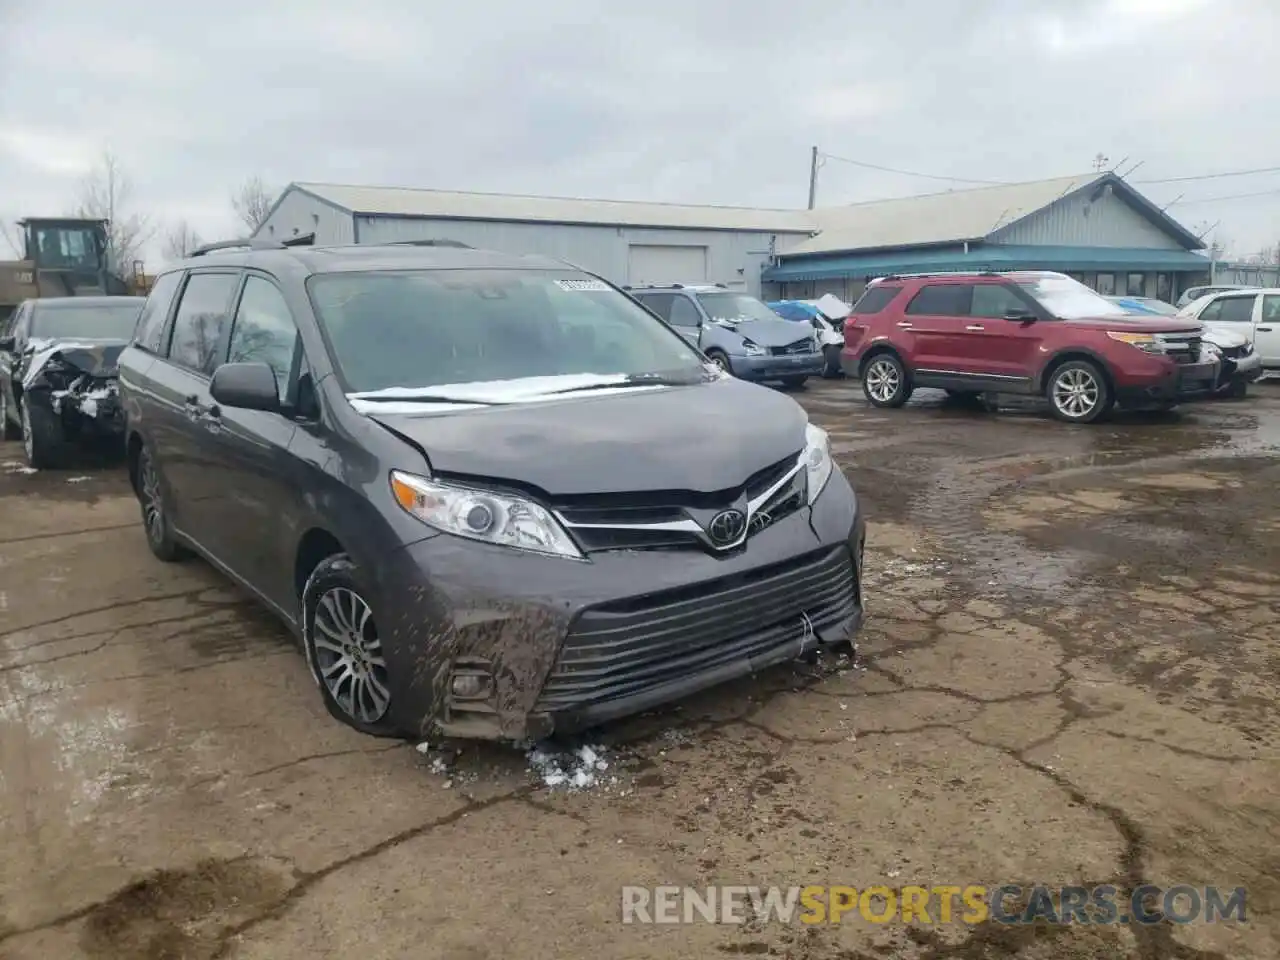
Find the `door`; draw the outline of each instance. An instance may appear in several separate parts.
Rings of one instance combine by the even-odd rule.
[[[212,485],[206,511],[210,525],[208,548],[221,562],[291,616],[294,612],[292,546],[297,536],[287,528],[297,518],[301,486],[287,451],[297,427],[290,413],[301,355],[300,341],[293,316],[278,286],[264,275],[247,274],[231,323],[226,362],[264,362],[274,370],[283,412],[236,409],[212,404],[207,416],[199,420],[210,452]]]
[[[1260,297],[1254,343],[1256,352],[1260,355],[1264,369],[1280,371],[1280,294],[1265,294]]]
[[[1035,315],[1036,307],[1008,285],[998,282],[985,282],[972,285],[967,321],[964,325],[959,369],[966,373],[977,374],[1003,381],[1030,381],[1039,363],[1040,350],[1046,323],[1059,322],[1051,320],[1022,321],[1005,319],[1012,312]]]
[[[167,338],[166,350],[149,370],[152,451],[164,485],[171,519],[177,529],[217,557],[212,545],[216,530],[209,508],[216,489],[217,469],[205,422],[213,405],[208,392],[209,379],[224,344],[230,303],[241,279],[238,269],[192,273],[182,290]]]
[[[670,308],[669,323],[684,339],[696,347],[701,347],[701,336],[703,328],[702,314],[689,297],[682,295],[675,295]]]
[[[1244,336],[1252,341],[1256,338],[1256,304],[1261,298],[1255,294],[1224,294],[1217,297],[1204,307],[1197,319],[1210,328],[1230,331]]]
[[[633,286],[668,286],[675,283],[696,283],[705,282],[707,278],[707,248],[703,246],[634,244],[629,247],[628,258],[628,283]]]
[[[964,353],[963,328],[967,320],[968,286],[961,283],[940,282],[924,285],[906,306],[903,319],[897,322],[898,333],[904,343],[910,344],[909,350],[915,370],[926,375],[947,375],[965,372],[963,358]]]

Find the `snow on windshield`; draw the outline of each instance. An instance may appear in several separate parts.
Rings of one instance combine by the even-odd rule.
[[[1080,282],[1065,276],[1047,276],[1018,282],[1020,286],[1056,318],[1068,320],[1128,316],[1127,311],[1122,307],[1108,300]]]

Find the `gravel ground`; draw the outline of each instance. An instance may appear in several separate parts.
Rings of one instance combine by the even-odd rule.
[[[1250,399],[1072,429],[1034,409],[968,410],[925,390],[903,411],[870,410],[854,383],[818,383],[796,396],[825,427],[869,514],[868,623],[855,661],[795,664],[594,733],[586,743],[552,744],[534,758],[507,746],[396,743],[363,738],[329,719],[286,632],[200,561],[167,567],[150,558],[120,466],[93,462],[69,472],[23,473],[17,444],[0,444],[0,958],[11,960],[62,958],[528,958],[593,957],[992,958],[1275,958],[1280,946],[1280,385],[1259,384]],[[618,896],[622,885],[1006,883],[1247,886],[1248,924],[1035,927],[883,924],[622,926]]]

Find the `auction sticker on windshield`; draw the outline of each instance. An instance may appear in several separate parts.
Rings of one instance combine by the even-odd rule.
[[[611,288],[605,282],[593,279],[587,280],[572,280],[558,279],[553,282],[560,288],[567,291],[584,292],[608,292]]]

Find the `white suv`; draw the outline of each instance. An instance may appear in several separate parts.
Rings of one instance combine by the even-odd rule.
[[[1267,288],[1226,291],[1204,296],[1183,307],[1178,315],[1198,319],[1209,329],[1227,330],[1246,336],[1261,359],[1264,376],[1280,376],[1280,288]]]

